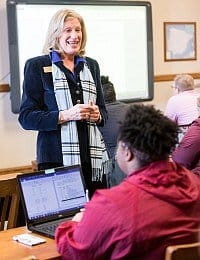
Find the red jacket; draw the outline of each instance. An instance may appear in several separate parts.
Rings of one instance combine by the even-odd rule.
[[[164,259],[165,249],[168,245],[192,242],[196,241],[198,236],[198,230],[200,223],[200,178],[184,168],[172,162],[164,161],[158,161],[133,173],[128,177],[119,185],[108,190],[97,190],[91,201],[86,205],[86,209],[82,221],[79,223],[71,221],[61,224],[56,231],[56,239],[58,250],[62,255],[63,259],[76,260],[111,259],[126,259],[155,260]]]
[[[192,124],[175,150],[172,154],[172,159],[176,162],[184,166],[200,176],[200,137],[199,139],[200,133],[200,118],[197,118]]]

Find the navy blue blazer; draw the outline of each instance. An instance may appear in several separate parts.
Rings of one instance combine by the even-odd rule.
[[[24,70],[24,76],[22,100],[20,108],[19,118],[18,118],[21,125],[24,129],[31,130],[38,130],[37,143],[37,163],[47,163],[51,162],[56,163],[62,163],[63,161],[62,156],[60,126],[58,122],[59,113],[54,92],[53,79],[52,80],[51,66],[52,64],[49,55],[43,55],[27,60]],[[104,100],[100,79],[100,71],[99,66],[96,60],[87,57],[86,60],[90,69],[96,85],[97,95],[96,105],[98,105],[103,120],[101,124],[103,125],[107,117],[107,113]]]

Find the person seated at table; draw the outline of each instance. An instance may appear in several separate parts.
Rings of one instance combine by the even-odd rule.
[[[105,125],[102,127],[99,126],[99,129],[102,134],[109,155],[110,161],[110,172],[108,176],[108,181],[109,187],[111,187],[120,183],[125,177],[124,173],[122,172],[117,163],[115,157],[116,150],[117,144],[117,139],[119,128],[119,122],[123,120],[124,118],[125,113],[128,107],[128,105],[116,99],[116,94],[114,86],[112,82],[110,81],[108,76],[101,75],[101,81],[103,92],[106,107],[108,116],[108,118]]]
[[[199,95],[198,91],[195,88],[194,80],[192,76],[188,74],[180,74],[175,77],[174,82],[173,88],[175,92],[173,96],[168,100],[165,111],[165,115],[178,124],[180,129],[179,138],[179,142],[180,142],[182,138],[187,131],[194,119],[195,120],[198,116],[198,111],[196,106],[197,98]]]
[[[120,126],[118,139],[117,160],[120,167],[127,176],[122,183],[109,189],[97,190],[94,194],[90,202],[85,205],[85,210],[75,215],[72,221],[64,222],[57,228],[55,236],[58,250],[61,254],[63,259],[80,259],[124,259],[159,260],[164,259],[165,251],[166,247],[170,245],[194,242],[198,239],[198,234],[200,222],[200,179],[185,168],[169,159],[172,150],[175,146],[177,142],[177,137],[178,127],[176,123],[164,116],[162,112],[149,105],[142,105],[137,104],[129,106],[124,120]]]
[[[194,120],[192,124],[175,150],[172,154],[172,158],[173,160],[189,169],[196,174],[200,176],[200,117],[199,117],[195,120]],[[200,113],[200,97],[198,97],[197,100],[197,106]]]

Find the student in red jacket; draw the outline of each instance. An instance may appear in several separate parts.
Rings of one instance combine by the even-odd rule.
[[[120,127],[118,140],[117,159],[119,166],[127,176],[125,180],[119,185],[107,190],[97,190],[90,201],[85,205],[85,210],[77,214],[72,221],[65,222],[59,226],[56,232],[56,241],[58,249],[62,256],[62,259],[82,259],[87,260],[100,259],[104,260],[117,259],[164,260],[165,250],[168,245],[194,242],[198,240],[198,235],[200,223],[200,179],[190,171],[169,159],[169,155],[176,144],[177,140],[178,125],[163,115],[159,110],[155,110],[153,106],[133,105],[128,109],[124,120]]]

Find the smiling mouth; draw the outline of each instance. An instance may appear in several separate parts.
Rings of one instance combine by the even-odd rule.
[[[75,46],[79,44],[79,41],[67,41],[66,43],[68,44],[66,45]]]

